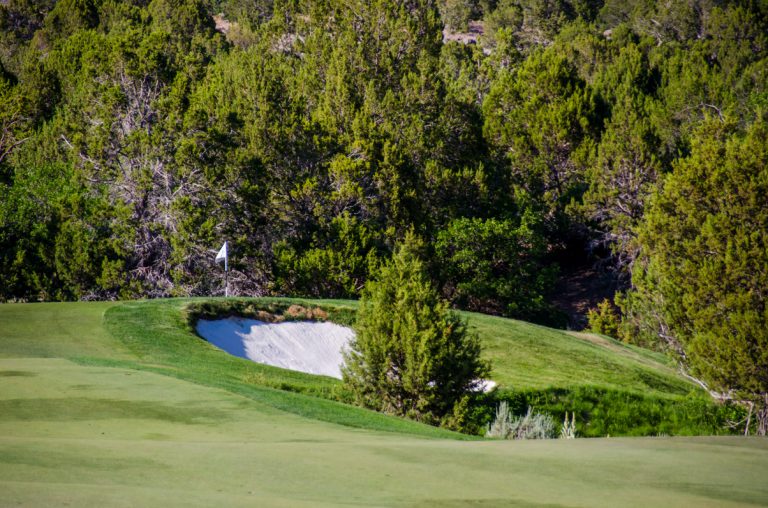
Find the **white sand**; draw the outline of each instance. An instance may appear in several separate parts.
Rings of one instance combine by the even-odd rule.
[[[276,323],[268,323],[252,319],[238,318],[228,318],[220,320],[199,320],[196,327],[197,333],[213,345],[233,355],[256,362],[307,373],[324,375],[341,379],[342,353],[355,335],[353,329],[332,323],[303,321]],[[489,380],[479,380],[479,389],[487,392],[496,387],[496,382]]]
[[[342,351],[354,337],[354,331],[350,328],[327,322],[312,322],[304,321],[277,323],[268,323],[250,319],[234,318],[213,321],[199,320],[196,327],[198,334],[212,344],[233,355],[261,363],[292,370],[341,378],[340,368],[343,363]]]

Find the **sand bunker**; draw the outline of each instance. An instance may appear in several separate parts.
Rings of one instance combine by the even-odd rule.
[[[327,322],[296,322],[268,323],[251,319],[237,318],[230,318],[215,321],[199,320],[196,328],[199,335],[215,346],[235,356],[249,359],[256,362],[303,372],[341,378],[340,368],[343,363],[342,351],[354,337],[354,331],[350,328]]]
[[[270,323],[244,318],[229,318],[218,320],[199,320],[196,327],[198,334],[213,345],[233,355],[261,363],[292,370],[329,376],[341,379],[342,353],[355,335],[353,329],[328,322],[297,321],[293,322]],[[495,387],[496,383],[490,380],[479,380],[478,389],[488,392]]]

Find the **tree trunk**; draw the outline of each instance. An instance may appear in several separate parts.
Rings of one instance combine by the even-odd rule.
[[[768,392],[763,395],[763,400],[760,405],[756,415],[757,423],[757,436],[764,436],[768,435]]]

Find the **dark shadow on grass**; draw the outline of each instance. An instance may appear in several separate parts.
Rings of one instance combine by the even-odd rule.
[[[19,399],[0,400],[0,421],[76,421],[118,419],[133,419],[154,420],[191,425],[217,423],[227,419],[224,412],[209,409],[203,412],[198,409],[188,409],[182,406],[148,401],[131,401],[107,399],[81,398],[67,398],[61,399],[45,398]]]
[[[436,499],[434,500],[426,500],[415,503],[412,507],[425,508],[443,508],[474,507],[483,508],[498,507],[502,508],[507,507],[525,507],[548,508],[561,508],[569,505],[534,503],[527,501],[519,501],[511,499]]]

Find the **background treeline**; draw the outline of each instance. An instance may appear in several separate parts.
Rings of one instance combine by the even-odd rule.
[[[102,299],[222,293],[222,273],[211,260],[225,238],[231,244],[231,283],[235,294],[354,297],[409,230],[422,237],[429,272],[445,297],[459,307],[564,326],[566,317],[551,304],[568,276],[585,267],[599,267],[621,292],[617,307],[603,306],[600,317],[626,339],[651,345],[666,336],[671,344],[709,322],[748,335],[765,320],[768,280],[767,231],[768,2],[763,0],[654,2],[649,0],[409,0],[130,0],[8,0],[0,10],[0,300]],[[484,27],[476,43],[444,42],[444,31],[462,31],[471,25]],[[736,322],[722,321],[723,315],[744,317]]]

